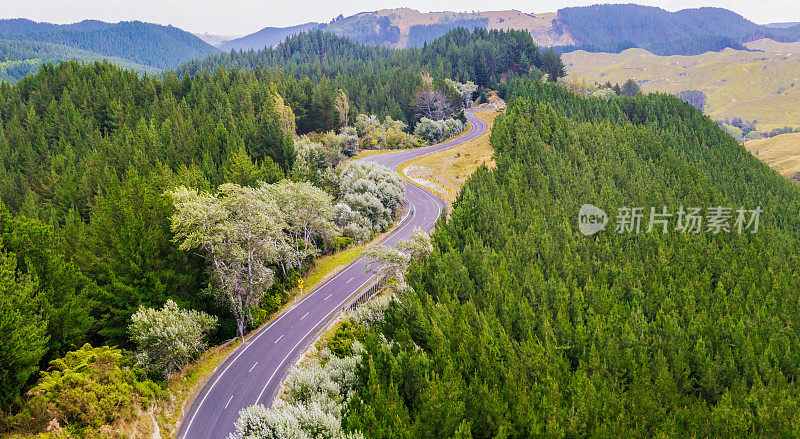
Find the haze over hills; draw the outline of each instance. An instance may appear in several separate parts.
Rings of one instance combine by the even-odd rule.
[[[259,49],[266,47],[271,47],[276,45],[283,41],[288,37],[304,31],[315,30],[321,23],[306,23],[298,25],[283,28],[269,27],[265,28],[255,33],[242,37],[219,42],[216,46],[223,51]]]
[[[656,7],[633,5],[594,5],[596,6],[564,8],[558,11],[558,22],[576,39],[578,48],[590,51],[618,52],[630,48],[642,48],[659,55],[691,55],[728,48],[743,49],[742,44],[762,38],[768,38],[784,42],[797,41],[800,37],[800,26],[785,28],[771,28],[753,23],[740,15],[726,9],[707,7],[670,12]]]
[[[769,23],[764,25],[764,26],[772,28],[789,28],[795,26],[800,25],[800,22],[781,22],[779,23]]]
[[[234,40],[241,37],[241,35],[226,35],[207,33],[194,33],[195,37],[196,36],[205,42],[215,47],[218,47],[222,44],[229,41]]]
[[[693,54],[719,50],[729,47],[744,50],[744,43],[763,38],[771,38],[778,41],[797,41],[800,37],[800,25],[793,23],[779,23],[767,26],[756,24],[729,10],[708,7],[671,12],[655,7],[627,4],[564,8],[554,13],[530,14],[514,10],[478,12],[436,12],[424,13],[409,8],[387,9],[356,14],[348,17],[338,17],[329,23],[309,23],[283,28],[266,28],[253,34],[218,45],[222,49],[256,50],[273,46],[289,36],[306,30],[321,29],[359,42],[397,48],[420,46],[456,27],[528,30],[539,46],[563,46],[565,51],[580,49],[595,51],[619,52],[627,48],[640,47],[660,55]]]
[[[105,23],[94,19],[65,25],[39,23],[24,19],[0,20],[0,39],[56,44],[63,48],[48,47],[47,53],[40,56],[27,50],[5,51],[18,56],[5,55],[0,61],[15,63],[1,65],[6,78],[17,79],[44,62],[56,62],[63,59],[99,59],[110,56],[112,62],[159,69],[171,69],[189,60],[203,58],[220,50],[256,50],[277,45],[288,37],[304,31],[322,30],[362,43],[394,48],[420,47],[456,27],[527,30],[537,45],[545,47],[557,46],[563,53],[580,49],[592,52],[604,51],[617,53],[629,48],[642,48],[659,55],[691,55],[721,50],[727,47],[744,50],[747,43],[768,37],[779,42],[794,42],[800,40],[800,25],[794,23],[756,24],[729,10],[718,8],[686,9],[674,12],[654,7],[627,4],[564,8],[556,12],[531,14],[515,10],[472,12],[420,12],[409,8],[387,9],[337,17],[328,23],[310,22],[287,27],[267,27],[255,33],[241,37],[206,34],[195,35],[174,27],[140,22]],[[83,50],[89,54],[72,52],[66,48]]]
[[[359,13],[348,17],[340,16],[328,23],[319,23],[311,22],[288,27],[268,27],[247,36],[217,44],[221,50],[257,50],[276,45],[288,37],[301,32],[319,29],[363,43],[398,48],[421,46],[455,27],[526,30],[530,32],[536,42],[543,46],[555,46],[576,44],[567,34],[559,31],[553,24],[556,13],[529,14],[514,10],[477,12],[453,12],[449,11],[424,13],[408,8],[398,8]]]
[[[56,63],[66,60],[77,60],[83,62],[101,61],[105,60],[124,68],[131,69],[139,73],[156,74],[160,69],[132,62],[118,57],[108,56],[88,51],[51,43],[31,41],[24,41],[4,40],[0,39],[0,81],[9,81],[13,82],[29,74],[34,73],[45,63]]]

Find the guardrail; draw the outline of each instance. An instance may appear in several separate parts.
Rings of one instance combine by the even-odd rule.
[[[369,287],[364,289],[356,299],[352,301],[343,308],[343,311],[352,311],[365,303],[377,295],[381,290],[384,285],[384,277],[380,277]]]

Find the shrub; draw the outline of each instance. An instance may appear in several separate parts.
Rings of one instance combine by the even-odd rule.
[[[168,299],[163,308],[159,310],[140,306],[139,311],[132,316],[132,323],[129,327],[132,339],[137,344],[137,365],[161,375],[168,380],[173,372],[180,369],[190,360],[193,355],[206,347],[203,338],[217,323],[217,318],[200,311],[180,309],[174,301]]]
[[[130,361],[124,357],[121,350],[105,346],[94,348],[86,343],[82,348],[68,353],[62,358],[50,361],[50,371],[42,372],[41,378],[28,393],[29,399],[19,414],[15,416],[12,422],[16,428],[26,431],[38,432],[49,426],[63,427],[78,436],[90,436],[93,431],[119,420],[132,418],[140,407],[145,408],[154,398],[161,397],[163,393],[159,386],[147,379],[143,371],[131,367]]]
[[[339,185],[342,196],[342,202],[364,219],[359,219],[342,207],[337,208],[337,219],[342,221],[348,219],[353,223],[336,223],[344,230],[348,230],[354,233],[361,230],[363,238],[363,224],[370,223],[370,230],[383,231],[389,227],[405,195],[405,184],[401,177],[387,167],[371,162],[350,162],[342,170],[339,180]]]
[[[394,296],[387,294],[383,294],[358,307],[350,313],[350,319],[356,324],[369,329],[377,325],[384,320],[384,313],[394,299]]]
[[[290,371],[285,383],[286,399],[277,400],[271,410],[261,405],[255,405],[242,410],[229,439],[264,439],[268,438],[297,439],[313,437],[333,439],[354,439],[363,437],[358,433],[345,433],[342,428],[342,414],[356,384],[357,375],[356,370],[360,361],[363,349],[357,341],[352,344],[353,355],[342,358],[333,355],[329,349],[323,349],[319,359],[314,359],[310,363],[294,367]]]
[[[433,120],[423,117],[417,124],[415,128],[414,134],[431,144],[438,143],[450,137],[460,134],[464,128],[464,124],[459,120],[455,119],[437,120]]]
[[[355,127],[357,133],[360,138],[360,144],[361,148],[370,149],[406,149],[421,146],[421,141],[418,137],[406,133],[407,125],[400,121],[392,120],[388,115],[381,124],[375,115],[368,116],[359,113]]]
[[[338,357],[342,358],[353,353],[352,348],[353,343],[357,340],[363,340],[366,334],[366,331],[364,327],[347,319],[337,327],[332,338],[328,343],[328,347],[332,353]]]

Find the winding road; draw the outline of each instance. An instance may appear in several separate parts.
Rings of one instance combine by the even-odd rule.
[[[366,270],[364,261],[359,257],[349,265],[267,325],[260,329],[235,350],[216,370],[196,397],[179,430],[178,439],[225,439],[231,432],[241,410],[257,403],[271,405],[288,370],[316,337],[319,331],[351,301],[359,291],[371,284],[375,276]],[[445,205],[444,201],[417,186],[406,182],[406,200],[408,208],[395,229],[381,240],[382,244],[392,246],[398,240],[408,238],[416,228],[431,232]],[[360,160],[376,162],[395,170],[403,162],[426,154],[450,148],[475,139],[487,130],[486,124],[475,116],[476,110],[466,110],[471,129],[467,134],[444,143],[416,149],[374,155]]]

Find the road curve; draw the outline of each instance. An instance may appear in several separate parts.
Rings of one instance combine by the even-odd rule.
[[[373,275],[366,270],[364,261],[359,258],[250,337],[217,368],[195,399],[179,430],[178,439],[225,439],[232,431],[240,410],[257,403],[270,405],[279,390],[281,382],[298,357],[315,338],[317,333],[351,300],[355,294],[372,281]],[[444,201],[417,186],[406,182],[407,210],[396,228],[381,241],[385,245],[394,245],[397,240],[407,238],[417,228],[427,231],[432,230],[445,205]],[[404,150],[367,157],[360,160],[376,162],[395,170],[403,162],[426,154],[450,148],[474,139],[486,131],[487,125],[475,116],[476,110],[469,110],[465,112],[472,128],[466,135],[443,143],[413,150]]]

